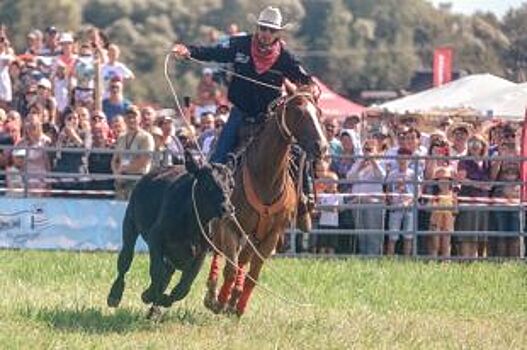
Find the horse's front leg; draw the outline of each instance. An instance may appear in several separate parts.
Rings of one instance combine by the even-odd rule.
[[[261,259],[260,254],[265,260],[271,255],[277,244],[281,234],[283,233],[283,228],[282,230],[274,231],[263,241],[255,248],[259,250],[259,254],[253,254],[250,264],[250,269],[248,275],[250,278],[246,278],[236,309],[236,313],[239,317],[245,313],[247,305],[260,274],[264,261]]]
[[[238,267],[236,275],[235,283],[230,299],[228,303],[227,313],[233,314],[237,313],[236,309],[238,302],[243,290],[245,281],[246,274],[245,267],[250,261],[254,253],[253,246],[248,244],[243,247],[239,255],[238,260]]]
[[[244,233],[240,232],[239,228],[231,219],[225,220],[224,231],[222,237],[222,248],[225,258],[225,264],[223,274],[224,281],[222,286],[218,295],[218,303],[216,313],[225,310],[227,303],[230,299],[233,288],[235,285],[238,269],[238,255],[245,237]]]

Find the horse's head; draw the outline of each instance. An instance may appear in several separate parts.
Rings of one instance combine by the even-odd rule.
[[[308,158],[320,158],[328,151],[328,143],[322,130],[319,120],[321,112],[316,103],[316,97],[312,90],[300,88],[292,94],[281,98],[276,104],[274,111],[280,132],[286,140],[297,143],[307,154]]]

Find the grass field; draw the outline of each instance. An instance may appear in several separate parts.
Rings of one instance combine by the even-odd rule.
[[[116,254],[101,253],[35,252],[0,250],[0,349],[77,349],[81,348],[122,349],[273,349],[440,348],[514,349],[527,348],[527,267],[522,263],[495,264],[491,263],[449,264],[384,260],[311,260],[277,259],[270,261],[271,269],[265,269],[261,280],[274,291],[291,300],[303,301],[302,292],[306,294],[312,306],[300,307],[285,303],[257,288],[246,315],[241,320],[211,314],[202,305],[207,268],[203,269],[187,299],[171,308],[159,324],[145,320],[146,306],[140,302],[140,293],[147,283],[147,260],[145,255],[137,256],[129,274],[123,302],[118,310],[109,310],[104,303],[115,272]],[[278,276],[286,277],[299,291],[283,283]]]

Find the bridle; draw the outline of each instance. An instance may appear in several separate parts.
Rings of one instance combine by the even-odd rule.
[[[312,93],[304,91],[296,92],[290,96],[282,96],[276,99],[270,103],[268,107],[267,114],[276,121],[280,133],[284,139],[288,143],[293,143],[297,142],[296,138],[290,129],[285,118],[286,114],[287,105],[292,101],[298,97],[304,97],[315,107],[317,111],[318,116],[321,112],[320,108],[316,105],[316,100]],[[281,113],[277,113],[278,107],[282,107]]]

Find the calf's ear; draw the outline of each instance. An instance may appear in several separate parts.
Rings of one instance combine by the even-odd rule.
[[[189,150],[185,150],[184,156],[185,158],[185,167],[188,173],[190,173],[195,174],[200,168],[199,164],[197,163],[192,154]]]

